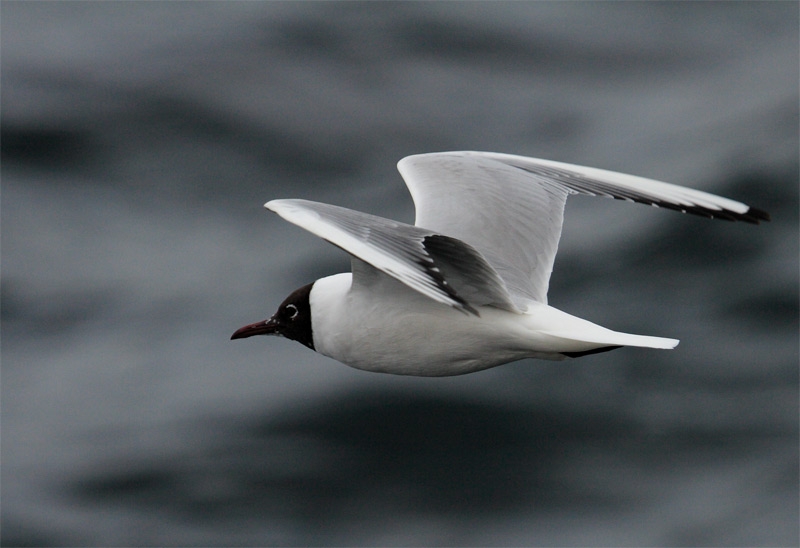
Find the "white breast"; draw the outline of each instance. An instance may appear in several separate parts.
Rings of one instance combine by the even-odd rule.
[[[310,296],[314,345],[318,352],[358,369],[405,375],[435,376],[456,375],[480,370],[526,357],[564,359],[559,353],[536,351],[537,338],[529,323],[530,317],[490,307],[481,307],[480,316],[468,315],[410,290],[395,280],[388,281],[382,292],[351,291],[351,274],[347,273],[320,279],[315,283]]]
[[[524,358],[563,360],[563,352],[582,352],[608,346],[634,346],[672,349],[679,341],[616,332],[531,300],[525,313],[519,314],[488,306],[478,308],[479,316],[471,315],[432,300],[387,276],[367,287],[352,286],[352,274],[344,273],[318,280],[311,289],[310,300],[314,345],[318,352],[358,369],[395,374],[423,376],[451,376],[477,371]]]

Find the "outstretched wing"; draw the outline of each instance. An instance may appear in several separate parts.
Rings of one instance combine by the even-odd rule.
[[[477,314],[475,306],[489,305],[517,312],[503,281],[488,262],[474,248],[454,238],[425,229],[340,207],[309,201],[292,199],[271,201],[264,205],[288,221],[301,227],[339,247],[355,257],[428,297],[466,312]],[[354,268],[354,284],[370,284],[373,278],[361,268]]]
[[[513,300],[520,306],[526,298],[546,303],[546,295],[561,232],[565,202],[568,195],[576,193],[612,197],[709,217],[754,223],[770,220],[766,213],[736,201],[688,188],[625,174],[545,160],[497,153],[464,151],[425,154],[406,157],[398,163],[398,169],[406,182],[416,206],[416,225],[456,238],[470,245],[483,255],[505,282]]]

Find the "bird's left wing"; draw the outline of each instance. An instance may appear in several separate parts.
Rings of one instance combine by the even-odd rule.
[[[301,227],[335,245],[378,270],[398,280],[407,286],[434,300],[472,314],[477,314],[475,306],[489,305],[512,311],[520,312],[513,303],[503,280],[481,254],[471,246],[459,240],[422,228],[336,206],[299,199],[272,200],[264,205],[286,220]],[[353,284],[369,283],[365,276],[360,280],[360,270],[355,269]]]

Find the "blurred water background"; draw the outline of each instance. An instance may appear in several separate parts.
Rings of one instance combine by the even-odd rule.
[[[533,3],[2,2],[2,545],[207,546],[283,545],[798,546],[798,4],[794,2],[537,2]],[[279,338],[228,341],[233,329],[268,316],[289,290],[350,266],[344,253],[262,209],[265,200],[288,197],[315,199],[413,222],[413,205],[394,164],[406,154],[461,149],[517,153],[633,173],[710,191],[766,209],[774,221],[759,226],[710,220],[608,200],[572,197],[549,294],[552,305],[617,330],[683,339],[674,352],[627,349],[560,363],[527,360],[456,379],[415,379],[359,372]]]

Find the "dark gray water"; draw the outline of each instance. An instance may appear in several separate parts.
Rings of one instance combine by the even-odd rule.
[[[798,4],[793,2],[633,3],[169,3],[5,2],[2,8],[2,545],[292,545],[797,546],[798,528]],[[623,171],[708,190],[767,209],[774,222],[757,226],[713,221],[608,200],[572,198],[551,286],[550,303],[613,329],[682,339],[674,352],[626,349],[563,363],[524,361],[464,377],[443,379],[399,378],[355,371],[288,341],[261,338],[229,342],[233,329],[267,316],[291,289],[349,266],[343,253],[260,208],[269,198],[313,198],[411,222],[414,207],[393,164],[407,154],[458,148],[510,152]]]

